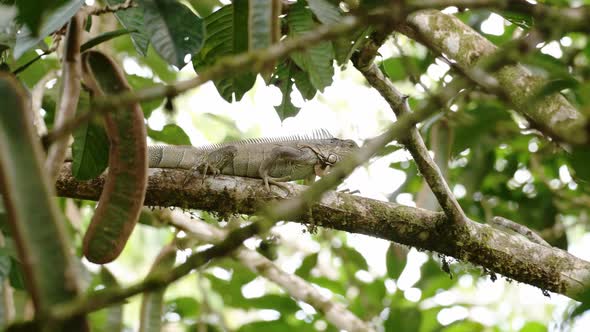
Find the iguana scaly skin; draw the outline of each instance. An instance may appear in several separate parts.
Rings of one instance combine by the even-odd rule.
[[[173,168],[190,169],[196,173],[204,175],[208,173],[257,178],[263,179],[266,187],[270,191],[269,183],[285,188],[280,182],[304,179],[313,179],[316,175],[321,176],[333,165],[360,147],[353,140],[343,140],[333,137],[325,130],[319,130],[310,135],[296,135],[287,137],[246,139],[241,141],[197,147],[187,146],[169,146],[157,145],[148,147],[149,168]]]

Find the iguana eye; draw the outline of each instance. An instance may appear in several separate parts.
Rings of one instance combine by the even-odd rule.
[[[333,164],[337,162],[338,161],[338,157],[336,155],[332,154],[330,154],[327,159],[328,163]]]

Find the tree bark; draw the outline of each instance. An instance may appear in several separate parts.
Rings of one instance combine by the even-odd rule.
[[[501,230],[469,220],[462,226],[448,222],[444,214],[337,192],[328,192],[309,210],[303,211],[291,221],[308,224],[312,221],[317,225],[353,233],[360,233],[435,252],[484,267],[486,271],[500,274],[506,277],[579,300],[581,292],[590,284],[590,263],[574,256],[560,249],[543,246],[517,235],[511,235]],[[235,213],[252,214],[269,202],[286,199],[283,189],[274,187],[268,193],[260,180],[256,179],[226,176],[208,177],[202,182],[200,177],[193,179],[184,187],[186,171],[171,169],[149,169],[148,192],[144,204],[148,206],[175,206],[188,209],[197,209],[215,212],[222,218]],[[72,177],[70,164],[66,164],[61,170],[56,186],[58,195],[66,197],[91,200],[98,200],[104,181],[104,176],[88,181],[79,181]],[[296,196],[307,188],[301,185],[286,184],[291,192],[290,197]]]

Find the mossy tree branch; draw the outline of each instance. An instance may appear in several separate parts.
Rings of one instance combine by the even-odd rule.
[[[560,249],[539,245],[519,236],[514,236],[486,225],[468,221],[460,227],[450,222],[444,214],[336,192],[326,192],[318,202],[310,206],[314,224],[349,232],[364,234],[427,250],[433,251],[484,267],[488,270],[518,281],[577,299],[585,285],[590,285],[590,263],[580,259]],[[234,213],[253,214],[263,205],[273,200],[282,201],[283,190],[274,187],[272,193],[267,192],[260,180],[227,176],[207,177],[204,182],[194,181],[188,187],[183,184],[186,174],[183,170],[151,169],[145,206],[175,206],[216,212],[221,216],[228,216]],[[89,181],[78,181],[71,176],[70,167],[66,165],[60,174],[57,184],[58,195],[68,197],[95,200],[99,197],[104,177]],[[304,212],[285,219],[303,223],[312,222],[311,216],[303,208]],[[307,187],[293,184],[286,184],[294,195],[300,195]]]
[[[546,83],[544,79],[532,73],[520,64],[503,66],[492,74],[499,84],[496,84],[502,95],[506,97],[515,110],[531,121],[531,125],[553,139],[573,144],[590,144],[590,136],[587,131],[587,118],[569,103],[565,97],[557,93],[538,98],[536,94]],[[437,53],[441,53],[453,61],[458,68],[467,73],[477,72],[478,66],[482,61],[498,52],[498,48],[485,38],[453,15],[444,14],[436,10],[423,10],[412,13],[407,20],[407,25],[400,28],[401,32],[422,43]],[[481,83],[478,79],[474,81]]]

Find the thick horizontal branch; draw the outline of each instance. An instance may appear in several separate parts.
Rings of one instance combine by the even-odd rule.
[[[505,65],[492,75],[498,80],[500,89],[517,111],[530,120],[533,126],[541,131],[546,135],[560,141],[576,144],[590,144],[590,137],[586,129],[587,121],[586,117],[570,104],[566,98],[558,93],[543,97],[537,99],[536,94],[547,83],[544,79],[532,73],[523,65]],[[422,10],[409,15],[407,22],[410,29],[406,27],[400,30],[405,33],[423,43],[431,49],[446,56],[453,61],[458,68],[467,72],[472,71],[485,58],[493,55],[499,50],[496,46],[480,34],[454,16],[445,14],[435,10]]]
[[[560,249],[547,247],[531,242],[525,238],[512,235],[469,220],[462,226],[448,222],[444,214],[341,193],[326,192],[319,203],[312,205],[311,212],[314,224],[349,232],[364,234],[427,250],[433,251],[484,267],[489,270],[515,280],[577,299],[585,286],[590,285],[590,263],[580,259]],[[271,200],[283,200],[284,192],[277,187],[270,193],[265,190],[261,180],[226,176],[208,177],[203,181],[195,179],[185,186],[183,184],[186,174],[183,170],[151,169],[145,203],[149,206],[173,206],[217,212],[223,217],[234,213],[251,214]],[[89,181],[78,181],[72,177],[70,165],[66,164],[60,173],[57,183],[57,191],[60,196],[92,200],[99,198],[105,176]],[[305,186],[287,184],[291,191],[291,196],[296,196],[305,190]],[[311,219],[309,213],[304,213],[292,220],[301,223],[309,223]]]
[[[560,33],[569,32],[590,32],[590,26],[588,22],[590,19],[590,6],[586,5],[582,6],[572,7],[554,6],[546,4],[524,0],[417,0],[407,2],[410,10],[430,9],[434,8],[441,9],[452,6],[471,9],[482,8],[498,11],[508,10],[507,11],[529,15],[535,18],[535,26],[548,31]],[[556,36],[553,32],[552,36]]]

